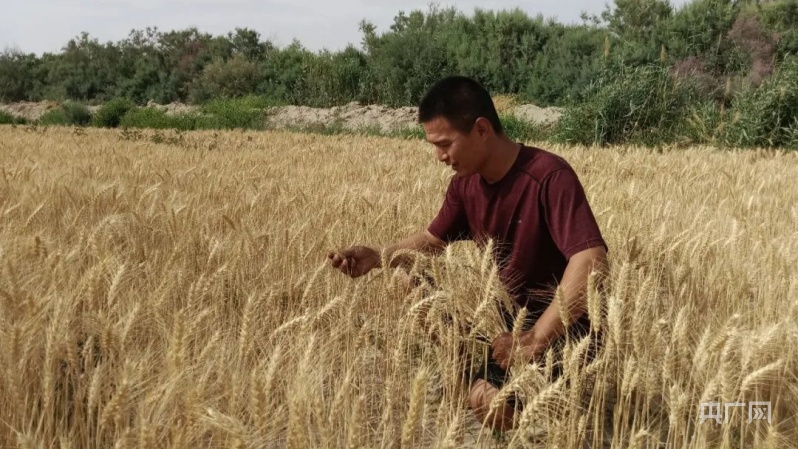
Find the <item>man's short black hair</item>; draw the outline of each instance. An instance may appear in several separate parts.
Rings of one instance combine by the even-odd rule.
[[[424,123],[439,117],[443,117],[449,121],[455,129],[465,134],[470,133],[477,119],[483,116],[491,123],[496,133],[502,133],[503,129],[492,99],[488,91],[478,82],[470,78],[462,76],[451,76],[443,79],[434,84],[421,101],[419,107],[419,122]]]

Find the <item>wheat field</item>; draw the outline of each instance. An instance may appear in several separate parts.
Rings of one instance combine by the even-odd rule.
[[[435,160],[432,147],[423,141],[271,132],[156,132],[2,126],[0,138],[0,447],[41,448],[332,448],[485,447],[580,448],[586,439],[596,448],[798,448],[798,153],[759,150],[738,152],[701,148],[675,149],[543,147],[566,157],[580,176],[608,244],[611,267],[605,292],[591,291],[590,315],[609,336],[598,360],[583,368],[577,367],[588,340],[569,342],[563,358],[565,375],[553,383],[544,380],[551,363],[512,367],[513,378],[502,393],[517,392],[526,402],[517,430],[500,435],[482,429],[466,406],[462,372],[484,360],[487,348],[474,335],[505,332],[497,310],[505,298],[487,249],[462,241],[435,259],[417,255],[412,270],[429,269],[438,285],[405,291],[392,270],[377,270],[354,281],[327,265],[326,251],[354,244],[385,245],[424,228],[438,211],[451,171]],[[771,420],[751,420],[747,407],[723,405],[770,401]],[[709,401],[728,409],[720,423],[703,415]]]

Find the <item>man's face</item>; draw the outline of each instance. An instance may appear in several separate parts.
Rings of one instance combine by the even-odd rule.
[[[483,164],[487,155],[484,134],[479,126],[475,125],[470,133],[464,134],[453,127],[448,120],[442,117],[438,117],[422,124],[428,141],[435,146],[436,156],[439,161],[451,166],[459,177],[477,173]]]

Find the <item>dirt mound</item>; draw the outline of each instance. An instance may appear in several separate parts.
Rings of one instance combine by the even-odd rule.
[[[23,102],[0,105],[0,109],[14,116],[24,118],[32,121],[37,120],[47,112],[60,106],[59,102],[49,101],[44,101],[40,102]],[[151,101],[146,106],[164,111],[169,115],[173,115],[189,113],[199,110],[199,107],[189,105],[179,102],[175,102],[165,105],[161,105]],[[94,105],[87,107],[92,114],[97,112],[102,107]]]
[[[269,125],[276,128],[318,126],[334,126],[339,125],[348,130],[356,130],[366,128],[376,128],[384,132],[415,126],[417,122],[417,108],[411,107],[393,108],[377,105],[363,105],[353,102],[343,106],[328,108],[315,108],[304,106],[289,106],[272,108],[268,121]]]
[[[23,118],[27,120],[37,120],[48,111],[59,107],[59,103],[50,101],[45,101],[43,102],[23,102],[0,105],[0,110],[1,110],[13,116]]]
[[[543,125],[552,125],[558,121],[563,112],[563,108],[551,107],[542,108],[532,104],[525,104],[514,107],[512,111],[515,116],[522,120]]]
[[[274,128],[299,128],[321,126],[339,126],[347,130],[360,130],[371,128],[384,133],[416,126],[418,109],[414,107],[391,108],[380,105],[363,105],[354,101],[346,105],[329,108],[316,108],[304,106],[287,106],[270,108],[267,124]],[[562,109],[553,107],[543,108],[530,104],[516,105],[508,103],[505,108],[522,120],[548,125],[557,121],[562,113]],[[59,107],[58,102],[22,102],[5,105],[0,105],[0,109],[12,115],[30,120],[37,120],[49,110]],[[185,114],[199,111],[200,107],[177,102],[163,105],[150,101],[147,107],[163,110],[169,115]],[[88,107],[92,113],[96,112],[99,106]]]
[[[364,105],[354,102],[344,106],[329,108],[316,108],[304,106],[289,106],[272,108],[268,121],[269,125],[276,128],[295,127],[338,126],[351,131],[366,128],[376,128],[383,132],[389,132],[394,130],[416,126],[418,109],[414,107],[391,108],[379,105]],[[562,108],[551,107],[543,108],[530,104],[513,106],[510,111],[519,118],[526,121],[547,125],[555,123],[562,114]]]
[[[154,102],[155,101],[149,101],[146,107],[158,109],[165,111],[167,115],[174,115],[185,114],[195,112],[199,110],[199,107],[185,104],[181,102],[173,102],[166,105],[162,105]]]

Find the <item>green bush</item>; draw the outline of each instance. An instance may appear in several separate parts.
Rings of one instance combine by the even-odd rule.
[[[0,125],[6,124],[9,125],[24,125],[29,123],[29,120],[23,117],[18,117],[4,111],[0,111]]]
[[[683,135],[685,138],[694,143],[699,143],[714,144],[719,143],[718,138],[722,136],[723,130],[723,115],[715,102],[711,101],[701,101],[690,108],[684,120]]]
[[[64,110],[67,120],[67,124],[78,126],[85,126],[89,124],[91,120],[91,114],[88,108],[82,104],[74,102],[66,102],[62,104],[62,109]]]
[[[124,115],[136,106],[130,99],[124,98],[115,98],[99,108],[92,119],[92,125],[99,127],[114,128],[119,126]]]
[[[725,126],[724,140],[729,145],[740,147],[764,147],[795,146],[796,127],[798,123],[798,56],[791,56],[785,60],[775,73],[758,88],[749,88],[735,96],[732,102],[732,118]]]
[[[786,132],[787,136],[787,140],[784,146],[790,149],[798,150],[798,118],[796,118],[792,124],[792,125]]]
[[[206,114],[192,113],[169,115],[164,111],[156,108],[134,108],[127,112],[120,122],[120,127],[129,128],[172,129],[187,131],[194,130],[222,129],[225,128],[225,122],[217,116]]]
[[[174,116],[174,118],[177,122],[177,128],[180,129],[207,130],[231,129],[223,119],[215,115],[196,113],[192,113],[188,114],[182,114]]]
[[[0,125],[9,124],[15,124],[17,123],[17,119],[15,117],[8,113],[4,111],[0,110]]]
[[[262,77],[258,69],[258,64],[254,61],[248,60],[244,54],[237,54],[228,60],[217,59],[205,66],[201,75],[193,81],[190,90],[190,99],[195,103],[206,101],[212,98],[235,98],[253,92],[260,82]]]
[[[289,104],[277,100],[273,98],[261,95],[247,95],[233,100],[229,100],[240,106],[257,109],[265,109],[276,106],[284,106]],[[206,106],[213,107],[213,102],[209,102]]]
[[[47,112],[40,117],[38,122],[42,125],[73,126],[87,126],[91,120],[91,113],[85,105],[73,102],[64,102],[59,108],[53,109]]]
[[[610,144],[633,143],[653,145],[678,138],[693,95],[692,82],[674,79],[663,66],[651,65],[633,68],[619,67],[613,69],[607,68],[597,83],[589,89],[583,102],[569,105],[558,122],[554,135],[555,140],[567,143],[606,145]]]
[[[525,143],[533,141],[541,141],[546,139],[549,134],[548,130],[543,126],[539,124],[522,120],[514,115],[507,114],[500,117],[505,133],[511,140],[521,143]]]
[[[165,111],[154,108],[132,108],[121,118],[119,126],[125,128],[140,128],[163,129],[174,128],[176,123],[174,119],[166,114]]]
[[[238,99],[225,99],[215,100],[203,105],[202,110],[204,114],[210,115],[214,118],[213,123],[218,123],[218,128],[229,129],[235,129],[239,128],[248,129],[263,129],[265,125],[265,113],[263,109],[271,102],[262,97],[253,97],[255,96]]]
[[[56,108],[50,110],[45,113],[38,119],[38,123],[42,125],[51,125],[64,126],[68,124],[66,115],[62,108]]]

